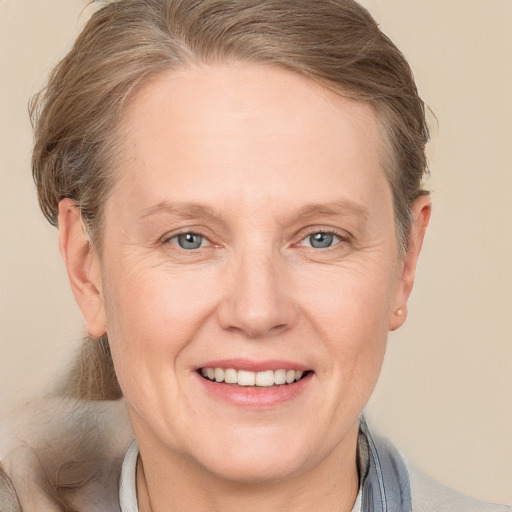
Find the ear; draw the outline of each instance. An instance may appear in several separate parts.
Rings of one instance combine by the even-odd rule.
[[[106,333],[106,325],[102,292],[100,263],[99,258],[93,247],[84,227],[79,209],[71,199],[62,199],[59,204],[58,224],[59,228],[59,245],[61,254],[64,260],[72,290],[86,323],[89,335],[96,339]]]
[[[389,330],[393,331],[399,328],[405,322],[407,315],[407,301],[412,290],[415,276],[417,263],[424,238],[425,233],[431,214],[431,201],[429,195],[422,195],[413,204],[411,208],[413,223],[409,237],[407,251],[401,262],[395,292],[394,302],[389,324]]]

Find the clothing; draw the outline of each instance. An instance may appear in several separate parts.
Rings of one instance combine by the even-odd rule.
[[[506,506],[487,504],[463,495],[443,486],[406,463],[394,446],[387,440],[370,434],[364,418],[361,418],[358,445],[358,467],[361,485],[352,512],[512,512],[512,508]],[[138,446],[134,440],[128,449],[123,463],[120,480],[120,496],[121,512],[138,512],[136,493],[136,469],[138,454]]]
[[[359,496],[360,502],[355,504],[353,512],[512,512],[512,507],[484,503],[465,496],[445,487],[406,463],[396,449],[387,441],[369,432],[363,419],[360,425],[357,462],[361,485]],[[76,508],[82,512],[118,512],[120,499],[123,512],[137,512],[135,477],[138,448],[134,442],[124,456],[126,444],[118,416],[111,417],[111,406],[102,404],[95,415],[87,414],[85,418],[94,418],[97,430],[100,412],[108,413],[108,420],[101,424],[97,437],[91,437],[82,455],[73,446],[64,453],[61,444],[57,454],[64,464],[69,460],[95,460],[95,466],[85,465],[83,475],[73,474],[73,478],[87,482],[74,493],[72,498]],[[44,459],[37,457],[37,465],[31,456],[21,465],[17,462],[4,466],[5,474],[0,463],[0,512],[22,512],[9,478],[13,478],[17,491],[23,493],[23,499],[29,504],[23,508],[24,512],[57,512],[63,509],[57,502],[49,502],[50,497],[36,486],[40,479],[37,471]],[[76,425],[72,423],[74,434],[80,428],[84,429],[83,416],[81,423]],[[106,426],[111,423],[116,426],[111,437]],[[29,489],[23,486],[25,480],[32,483]],[[23,475],[21,482],[14,479],[16,475]],[[26,494],[29,490],[31,495],[29,500]],[[133,436],[130,428],[129,439]]]
[[[135,439],[130,445],[127,451],[123,462],[119,484],[119,495],[121,512],[138,512],[136,488],[136,469],[139,452],[138,446]]]

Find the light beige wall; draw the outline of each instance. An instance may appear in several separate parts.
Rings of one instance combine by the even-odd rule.
[[[41,390],[69,357],[70,340],[79,339],[82,334],[82,321],[68,288],[57,245],[56,230],[50,227],[38,210],[37,200],[30,172],[30,156],[32,137],[27,110],[27,99],[43,84],[47,71],[71,42],[80,25],[79,15],[86,2],[74,0],[0,0],[0,344],[0,407],[5,407],[14,398],[23,398]]]
[[[391,337],[384,371],[370,408],[372,418],[419,465],[453,487],[488,500],[512,501],[512,216],[511,207],[512,173],[511,154],[512,132],[512,1],[505,0],[366,0],[366,4],[385,30],[403,51],[413,66],[422,95],[438,117],[439,127],[432,126],[433,142],[430,149],[434,211],[406,326]]]
[[[383,375],[368,410],[369,419],[398,444],[410,459],[439,479],[464,492],[491,501],[512,502],[512,215],[510,210],[512,183],[511,155],[512,83],[511,57],[512,33],[512,2],[508,0],[367,0],[363,1],[412,63],[422,93],[440,121],[432,126],[431,162],[434,211],[406,326],[391,337]],[[64,367],[83,332],[83,325],[67,286],[65,274],[58,258],[56,231],[46,225],[37,207],[29,166],[31,135],[26,112],[27,99],[40,85],[48,68],[69,44],[88,12],[80,14],[85,2],[80,0],[0,0],[0,406],[5,410],[34,393],[41,393]]]

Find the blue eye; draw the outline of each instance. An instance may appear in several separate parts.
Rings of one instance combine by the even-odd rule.
[[[199,234],[191,232],[187,232],[175,236],[170,239],[171,242],[186,250],[193,250],[198,249],[204,246],[207,242],[206,238]]]
[[[306,244],[313,248],[320,249],[328,248],[334,245],[340,241],[340,238],[336,234],[327,232],[316,232],[311,234],[306,237],[305,241],[310,242]]]

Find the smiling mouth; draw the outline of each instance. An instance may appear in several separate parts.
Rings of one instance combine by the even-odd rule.
[[[287,369],[270,370],[255,372],[230,368],[226,369],[222,368],[201,368],[197,371],[202,377],[209,381],[246,387],[267,388],[277,386],[294,384],[308,375],[312,371],[306,371]]]

